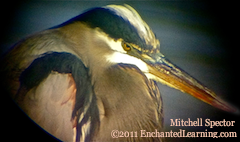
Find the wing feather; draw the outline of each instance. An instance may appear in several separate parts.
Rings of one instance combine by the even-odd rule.
[[[73,141],[73,123],[75,123],[71,121],[72,116],[72,112],[75,104],[76,86],[71,75],[72,74],[64,74],[53,72],[36,87],[33,88],[25,94],[17,94],[20,95],[25,95],[24,99],[16,100],[25,113],[34,121],[40,126],[48,132],[59,139],[65,141]]]
[[[90,76],[88,74],[88,70],[79,58],[69,53],[63,52],[49,52],[40,56],[31,63],[21,74],[19,78],[20,82],[20,87],[15,98],[16,101],[23,110],[39,125],[51,134],[64,141],[74,140],[78,141],[82,140],[86,141],[90,141],[99,123],[99,116],[96,97],[92,87]]]

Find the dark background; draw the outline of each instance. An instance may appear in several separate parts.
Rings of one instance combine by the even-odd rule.
[[[233,105],[239,108],[239,68],[239,57],[238,53],[239,41],[239,14],[237,4],[223,1],[212,3],[205,1],[63,1],[35,1],[22,1],[21,2],[11,1],[3,4],[1,11],[1,42],[0,55],[2,56],[15,43],[25,37],[35,33],[62,23],[90,8],[98,6],[104,6],[108,4],[128,4],[137,10],[142,17],[155,33],[160,41],[161,47],[161,51],[167,58],[214,91],[219,96]],[[189,131],[198,131],[203,132],[207,131],[230,132],[236,132],[239,128],[239,115],[231,114],[217,109],[194,98],[189,95],[163,85],[159,84],[160,92],[163,97],[164,109],[164,124],[166,132],[172,130],[178,132],[180,128]],[[6,95],[2,94],[2,111],[1,115],[4,134],[1,139],[32,141],[39,140],[44,141],[47,139],[56,140],[39,128],[24,114],[20,110]],[[186,120],[189,118],[193,121],[200,117],[204,120],[208,118],[214,121],[222,121],[223,119],[236,122],[234,127],[217,127],[212,129],[205,127],[170,127],[170,119],[178,119],[178,118]],[[207,140],[207,138],[166,138],[167,141],[200,141]],[[223,138],[222,140],[236,141],[236,138]],[[218,141],[222,139],[208,138],[212,141]]]

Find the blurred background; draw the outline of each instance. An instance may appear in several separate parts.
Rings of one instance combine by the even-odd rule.
[[[2,19],[2,30],[0,56],[2,56],[17,42],[25,37],[57,25],[62,23],[80,14],[90,8],[100,6],[104,6],[110,4],[128,4],[137,10],[145,22],[152,28],[160,42],[161,51],[167,58],[211,89],[219,96],[235,106],[238,106],[239,94],[238,70],[239,59],[237,59],[238,35],[237,12],[236,3],[227,3],[223,1],[215,3],[211,3],[207,1],[141,1],[67,1],[63,0],[59,1],[33,1],[12,1],[2,5],[1,15]],[[163,85],[158,83],[163,100],[164,110],[164,125],[166,131],[178,131],[182,128],[188,132],[194,131],[207,132],[213,131],[234,132],[239,128],[239,115],[231,114],[217,109],[196,99],[189,95]],[[13,102],[9,100],[9,104],[4,109],[4,115],[7,114],[4,120],[9,124],[6,129],[7,133],[6,137],[15,140],[32,140],[32,138],[43,140],[49,139],[54,140],[51,136],[47,135],[43,130],[35,126],[16,106]],[[193,120],[210,118],[213,121],[222,121],[223,119],[236,122],[234,127],[217,127],[211,129],[207,127],[170,127],[170,119],[178,119],[178,118],[186,120],[189,118]],[[207,138],[166,138],[166,141],[172,142],[179,141],[203,141]],[[222,140],[235,141],[234,137]],[[211,141],[218,141],[219,139],[210,138]]]

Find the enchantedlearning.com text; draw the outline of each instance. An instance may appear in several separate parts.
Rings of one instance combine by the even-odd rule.
[[[147,130],[134,131],[128,132],[130,131],[125,131],[113,130],[111,133],[112,138],[130,137],[186,137],[190,138],[203,137],[220,138],[235,137],[237,137],[237,133],[235,132],[208,132],[206,128],[205,132],[186,132],[186,131],[182,129],[178,129],[180,130],[176,132],[177,131],[173,132],[171,129],[169,132],[158,132],[156,128],[155,131],[151,132],[145,131]]]

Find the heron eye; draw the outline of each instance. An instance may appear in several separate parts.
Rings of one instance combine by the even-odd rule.
[[[124,43],[123,41],[122,46],[125,51],[130,51],[131,49],[131,45],[125,42]]]

